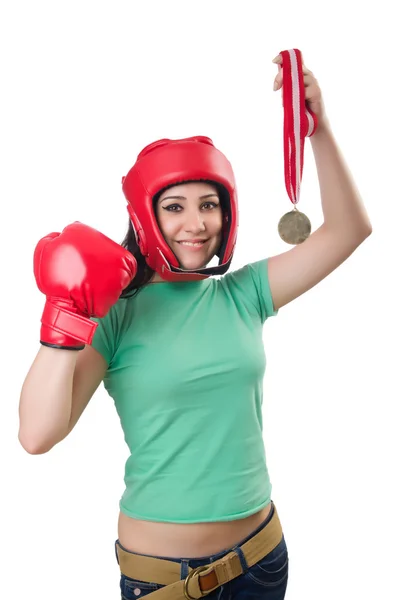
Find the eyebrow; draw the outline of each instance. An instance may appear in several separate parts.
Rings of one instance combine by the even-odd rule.
[[[159,202],[161,203],[166,200],[172,199],[181,200],[186,200],[186,197],[180,196],[168,196],[164,198]],[[219,196],[215,193],[212,193],[201,196],[200,195],[200,200],[215,196],[216,197],[219,199]]]

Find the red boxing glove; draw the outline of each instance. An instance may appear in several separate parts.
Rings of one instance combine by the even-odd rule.
[[[80,350],[92,342],[97,324],[90,317],[104,317],[123,291],[136,275],[137,265],[135,257],[127,250],[95,229],[76,221],[68,226],[60,233],[52,233],[39,240],[34,253],[34,274],[38,288],[47,298],[41,321],[40,342],[44,345],[57,348]]]

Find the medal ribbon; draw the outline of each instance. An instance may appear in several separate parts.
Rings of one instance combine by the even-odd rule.
[[[284,130],[284,161],[285,183],[290,200],[295,205],[299,202],[304,160],[304,148],[305,138],[313,135],[317,128],[317,118],[315,114],[306,104],[301,51],[297,49],[293,49],[279,52],[282,57],[282,68],[279,64],[279,71],[283,68],[283,84]]]

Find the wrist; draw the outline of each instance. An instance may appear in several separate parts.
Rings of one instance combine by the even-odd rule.
[[[80,350],[84,348],[85,344],[90,344],[92,340],[97,326],[96,322],[92,321],[86,316],[81,314],[75,306],[70,302],[47,297],[41,320],[40,342],[44,345],[51,347],[75,350]]]
[[[310,137],[310,141],[311,140],[317,136],[321,135],[324,133],[331,133],[331,126],[328,118],[326,117],[325,117],[320,120],[322,121],[318,121],[316,132]]]

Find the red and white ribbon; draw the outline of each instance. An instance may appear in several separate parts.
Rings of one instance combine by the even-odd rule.
[[[302,56],[301,51],[297,49],[293,49],[279,52],[282,57],[282,68],[279,64],[279,71],[283,68],[283,85],[282,89],[284,113],[284,165],[286,189],[292,203],[296,205],[299,201],[304,159],[304,148],[305,138],[313,135],[317,128],[317,118],[315,114],[307,105],[305,99],[305,93]]]

